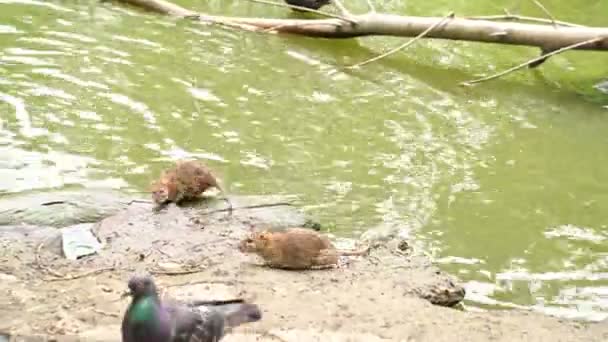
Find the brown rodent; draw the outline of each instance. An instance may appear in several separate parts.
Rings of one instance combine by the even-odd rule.
[[[256,254],[263,258],[267,266],[278,268],[295,270],[319,268],[329,268],[337,265],[339,256],[346,255],[361,255],[369,252],[369,246],[361,250],[351,251],[337,250],[326,236],[322,235],[315,231],[303,228],[290,228],[283,231],[273,232],[267,231],[255,232],[246,238],[240,241],[238,248],[242,253],[249,254]]]
[[[192,200],[196,199],[209,188],[215,187],[221,192],[229,206],[228,210],[232,214],[232,204],[227,197],[225,192],[218,182],[216,178],[208,167],[200,161],[192,160],[180,160],[176,162],[175,166],[162,172],[160,179],[154,182],[151,186],[151,190],[153,201],[158,205],[164,205],[170,202],[178,204],[185,200]]]

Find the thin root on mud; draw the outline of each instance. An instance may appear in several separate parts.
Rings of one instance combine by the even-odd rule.
[[[117,269],[115,266],[110,266],[108,267],[104,267],[76,274],[71,274],[56,276],[60,273],[52,273],[57,277],[53,278],[46,278],[45,281],[65,281],[78,279],[106,272],[113,271]]]
[[[199,273],[203,272],[208,268],[206,267],[198,267],[194,268],[188,269],[169,271],[158,270],[151,270],[150,273],[157,275],[164,275],[171,276],[182,275]]]
[[[99,309],[93,308],[92,311],[101,315],[111,317],[119,317],[121,316],[117,313],[115,313],[104,311]]]

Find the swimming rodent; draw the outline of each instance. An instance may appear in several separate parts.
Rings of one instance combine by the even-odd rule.
[[[185,200],[191,200],[198,199],[200,195],[210,188],[215,187],[221,192],[229,206],[228,210],[231,215],[232,211],[232,204],[227,197],[225,192],[211,171],[206,165],[199,161],[193,160],[178,160],[175,165],[171,168],[162,172],[159,180],[155,181],[151,186],[152,199],[157,205],[162,206],[171,202],[178,204]]]
[[[337,250],[326,236],[310,229],[300,228],[289,228],[285,230],[274,232],[268,231],[254,232],[249,236],[240,241],[238,247],[239,251],[246,254],[254,254],[258,255],[264,259],[266,265],[275,268],[295,270],[327,268],[333,267],[337,265],[339,256],[361,255],[367,253],[370,248],[369,246],[359,250],[345,251],[347,250]]]
[[[331,2],[331,0],[285,0],[286,3],[290,5],[303,7],[315,10],[317,10]],[[303,11],[295,8],[291,8],[295,11]]]

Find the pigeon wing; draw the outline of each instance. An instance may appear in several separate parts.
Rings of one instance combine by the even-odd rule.
[[[222,314],[210,308],[203,306],[196,307],[178,304],[173,303],[165,306],[171,317],[173,342],[217,342],[224,336],[224,318]]]

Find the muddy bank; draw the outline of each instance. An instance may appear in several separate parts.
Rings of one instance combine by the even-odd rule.
[[[61,255],[60,231],[54,227],[26,226],[0,226],[0,317],[0,331],[21,335],[55,336],[58,340],[119,341],[119,323],[128,300],[118,299],[131,272],[144,270],[154,273],[163,294],[185,299],[192,296],[222,298],[241,296],[252,299],[262,307],[264,317],[260,322],[239,328],[227,341],[507,341],[602,341],[608,338],[608,330],[604,324],[585,325],[530,313],[513,311],[507,312],[475,313],[444,307],[461,301],[465,291],[453,278],[439,271],[425,256],[410,248],[407,241],[388,238],[372,250],[370,256],[347,258],[341,268],[300,272],[277,270],[258,266],[259,260],[239,253],[235,245],[251,229],[267,228],[280,229],[294,225],[310,225],[310,220],[293,206],[285,204],[253,209],[237,210],[229,217],[225,211],[213,212],[222,206],[222,202],[184,207],[171,206],[160,212],[153,212],[149,203],[132,202],[124,210],[90,226],[103,245],[97,255],[70,262]],[[235,207],[283,202],[279,197],[247,196],[232,199]]]

